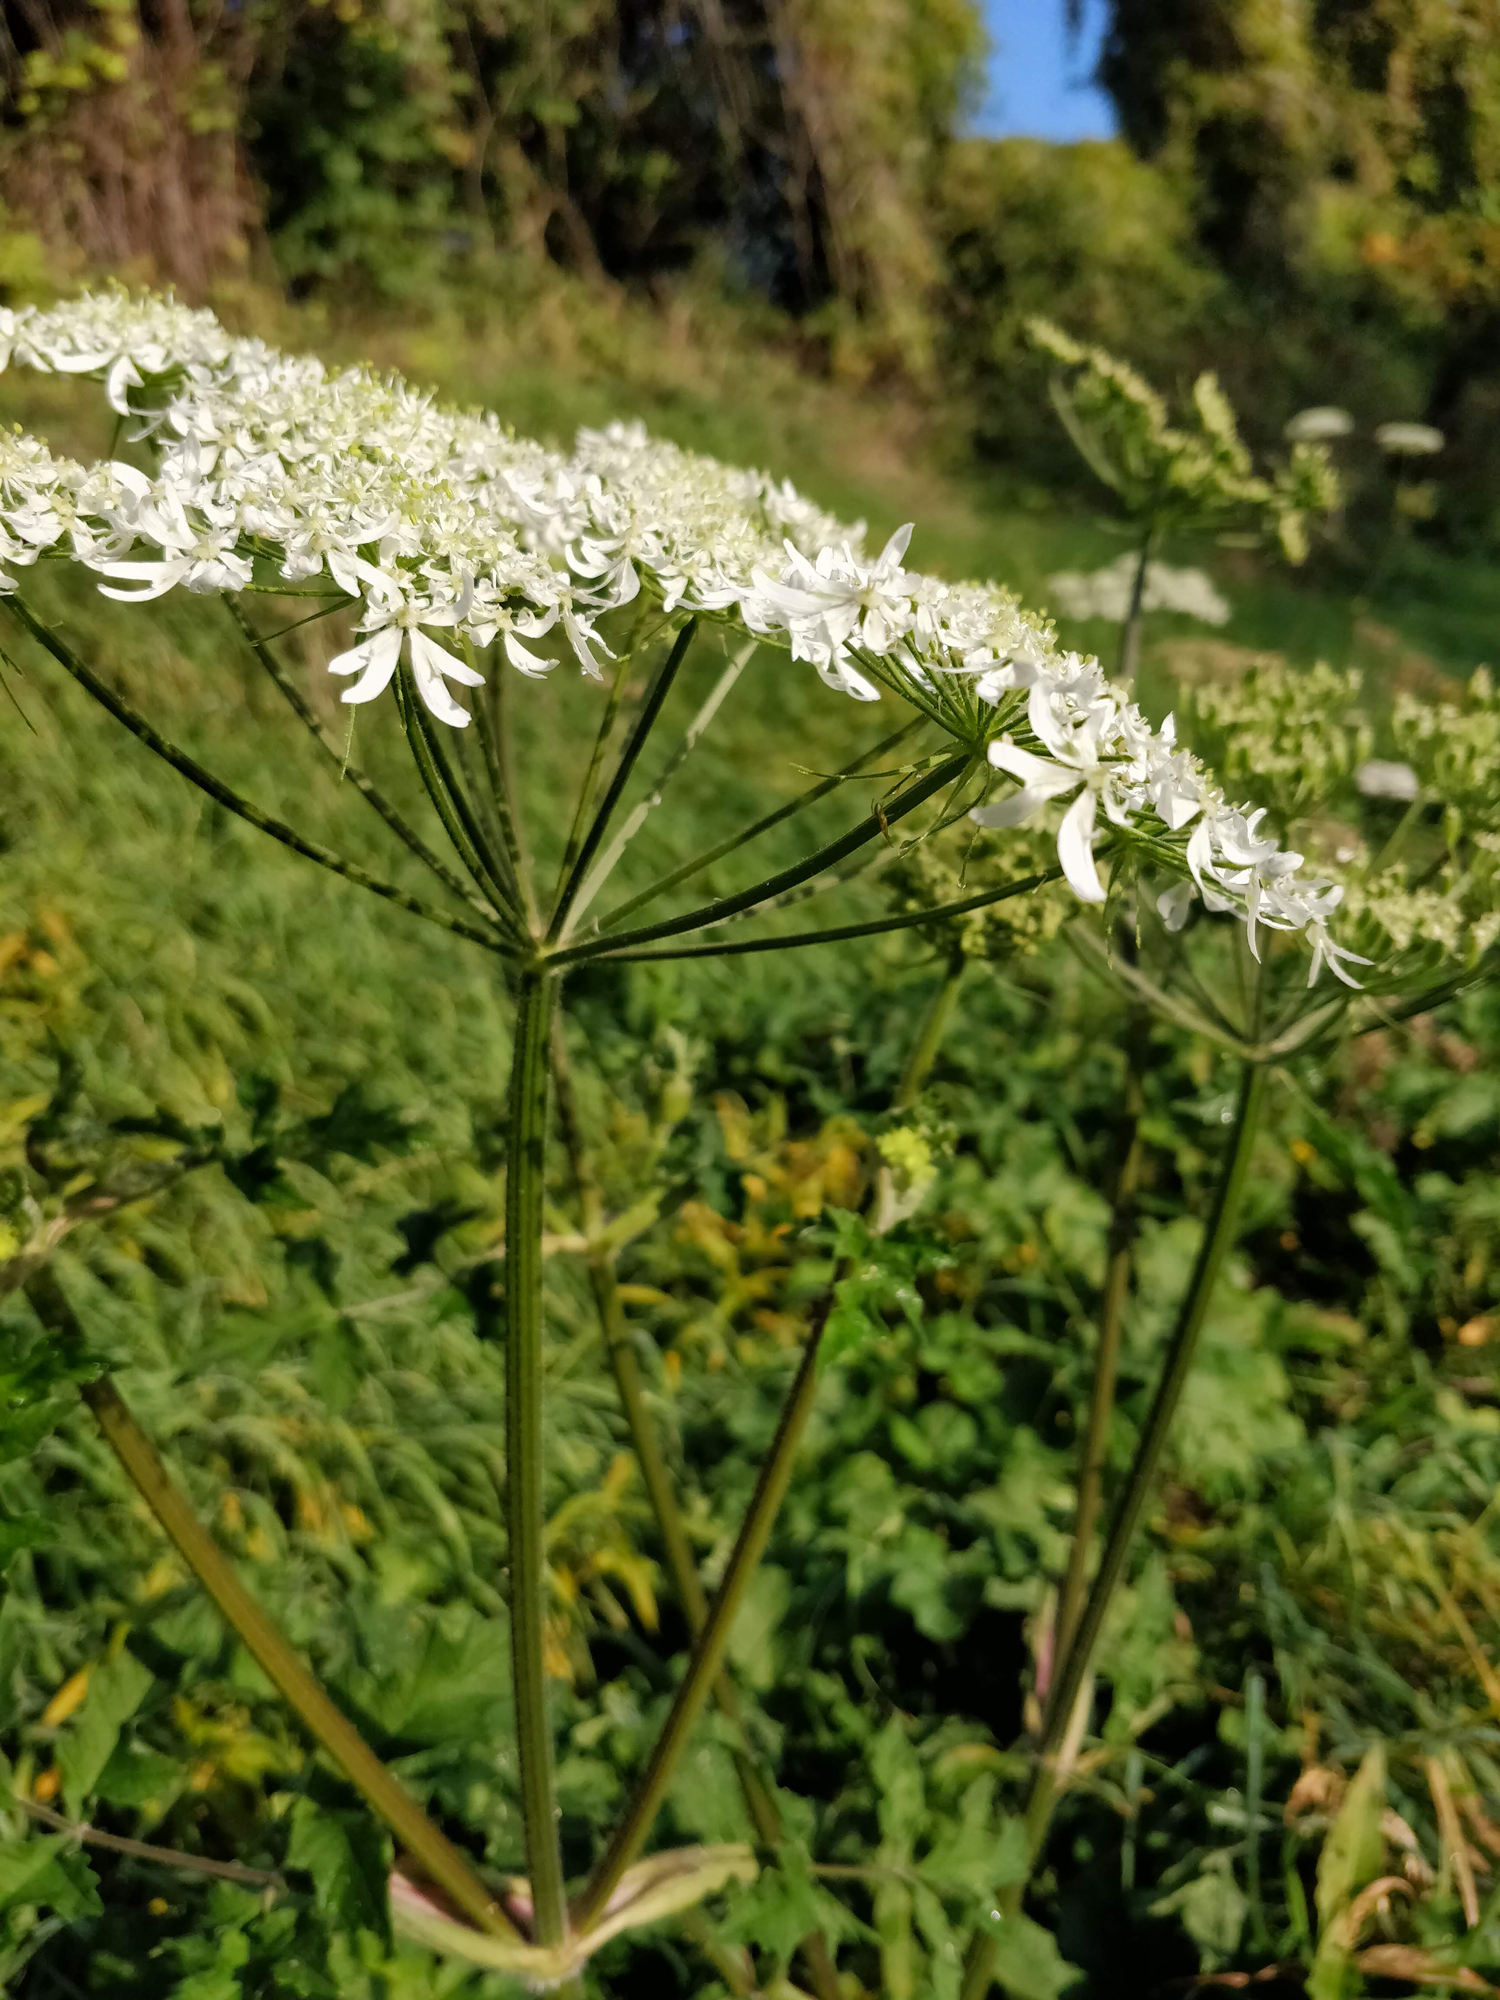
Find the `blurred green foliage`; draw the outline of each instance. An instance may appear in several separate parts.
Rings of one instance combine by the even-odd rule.
[[[535,307],[559,271],[578,281],[560,312],[588,320],[622,290],[674,315],[719,316],[709,341],[751,332],[826,375],[898,387],[937,427],[1023,480],[1059,477],[1066,463],[1019,330],[1038,311],[1162,380],[1216,370],[1261,451],[1302,405],[1346,401],[1362,427],[1420,415],[1447,434],[1421,534],[1488,545],[1494,539],[1500,246],[1494,196],[1497,26],[1487,0],[1372,0],[1308,9],[1248,0],[1111,0],[1100,76],[1120,108],[1121,138],[1070,146],[966,135],[985,52],[976,0],[541,0],[252,0],[234,8],[141,6],[136,0],[44,0],[0,7],[0,286],[24,296],[101,268],[175,284],[232,311],[263,289],[323,298],[334,311],[460,309],[476,324]]]

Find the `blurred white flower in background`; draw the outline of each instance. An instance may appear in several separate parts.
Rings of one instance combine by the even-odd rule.
[[[1419,785],[1417,774],[1409,764],[1396,761],[1373,759],[1359,765],[1354,774],[1357,789],[1366,797],[1412,802],[1418,795]]]
[[[1061,572],[1048,579],[1047,590],[1062,614],[1073,619],[1102,618],[1119,624],[1128,615],[1138,559],[1133,554],[1127,554],[1093,573]],[[1204,571],[1152,561],[1147,566],[1141,608],[1145,611],[1170,611],[1215,626],[1223,626],[1231,616],[1231,608]]]
[[[1374,433],[1375,442],[1382,451],[1393,457],[1418,457],[1432,455],[1442,450],[1445,443],[1444,433],[1434,427],[1419,422],[1395,421],[1380,425]]]
[[[1354,421],[1350,413],[1336,406],[1313,406],[1296,413],[1284,427],[1283,436],[1291,443],[1321,443],[1349,435],[1354,430]]]

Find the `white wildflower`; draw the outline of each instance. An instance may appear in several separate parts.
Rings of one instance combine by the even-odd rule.
[[[1283,434],[1288,442],[1313,444],[1327,442],[1349,435],[1354,430],[1354,420],[1348,411],[1336,406],[1314,406],[1299,411],[1284,425]]]
[[[1367,797],[1409,802],[1417,798],[1421,786],[1416,773],[1408,763],[1379,759],[1371,759],[1359,764],[1354,773],[1354,781],[1359,792]]]
[[[1374,433],[1375,442],[1382,451],[1393,457],[1418,457],[1432,455],[1442,450],[1445,444],[1444,434],[1439,430],[1423,423],[1407,421],[1392,421],[1379,426]]]
[[[1137,556],[1127,554],[1093,573],[1061,572],[1048,579],[1047,591],[1064,615],[1072,619],[1102,618],[1118,624],[1128,616],[1138,562]],[[1147,612],[1165,610],[1215,626],[1223,626],[1231,616],[1231,607],[1203,571],[1148,560],[1140,608]]]
[[[533,678],[552,670],[554,645],[596,678],[611,657],[599,621],[631,604],[737,624],[810,663],[829,685],[867,701],[892,688],[919,701],[1021,788],[975,810],[980,825],[1015,826],[1049,802],[1068,802],[1059,835],[1060,862],[1076,894],[1092,903],[1105,896],[1094,852],[1101,810],[1120,849],[1145,842],[1154,867],[1179,859],[1188,880],[1169,895],[1173,922],[1196,896],[1250,924],[1308,931],[1316,966],[1351,958],[1326,937],[1334,896],[1259,830],[1262,815],[1229,805],[1197,760],[1107,683],[1097,661],[1059,650],[1052,631],[995,584],[953,583],[906,568],[910,526],[867,557],[860,528],[845,527],[786,485],[653,440],[635,423],[580,432],[569,455],[511,435],[492,413],[447,409],[396,377],[282,355],[258,341],[233,338],[207,313],[117,291],[0,314],[0,361],[94,377],[152,454],[153,471],[57,460],[36,440],[0,433],[0,590],[39,559],[75,560],[95,571],[108,595],[137,601],[176,589],[233,593],[256,581],[306,587],[323,576],[351,601],[355,640],[331,662],[350,703],[370,702],[388,689],[404,657],[426,710],[452,728],[470,719],[450,689],[482,682],[468,648]],[[1228,610],[1202,573],[1150,566],[1147,602],[1218,622]],[[1207,387],[1199,385],[1202,476],[1240,482],[1241,451]]]

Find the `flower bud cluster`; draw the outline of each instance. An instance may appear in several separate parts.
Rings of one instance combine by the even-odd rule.
[[[1190,707],[1195,737],[1229,786],[1260,785],[1275,801],[1275,811],[1283,827],[1317,807],[1325,808],[1339,799],[1373,750],[1373,728],[1362,706],[1362,684],[1359,672],[1338,670],[1320,662],[1303,671],[1272,661],[1252,664],[1238,680],[1209,683],[1194,690]]]
[[[1097,662],[1058,652],[1050,630],[995,585],[952,584],[905,567],[909,526],[869,558],[860,538],[783,484],[653,440],[636,424],[581,432],[568,456],[516,437],[492,414],[447,409],[395,376],[282,355],[258,340],[230,337],[209,314],[111,291],[42,311],[0,312],[0,359],[97,378],[152,464],[69,465],[20,436],[0,446],[0,571],[13,589],[17,570],[45,554],[86,564],[109,596],[139,602],[175,589],[230,593],[251,586],[346,598],[357,608],[356,643],[330,664],[350,681],[345,701],[375,699],[407,658],[416,690],[435,717],[457,728],[470,719],[450,688],[481,681],[477,655],[490,647],[524,674],[550,672],[559,646],[595,676],[610,653],[599,621],[640,597],[664,610],[728,620],[811,664],[828,685],[864,700],[898,688],[1023,789],[973,813],[980,825],[1017,825],[1044,803],[1078,793],[1059,826],[1059,856],[1073,889],[1088,902],[1105,898],[1094,857],[1096,807],[1114,829],[1113,843],[1186,880],[1168,899],[1176,922],[1194,896],[1257,927],[1306,931],[1315,967],[1347,957],[1326,933],[1339,889],[1298,875],[1299,860],[1262,832],[1263,813],[1230,806],[1199,763],[1106,683]],[[1239,464],[1204,392],[1211,457]]]
[[[1414,769],[1432,797],[1438,799],[1469,828],[1500,832],[1500,691],[1488,669],[1480,667],[1451,699],[1434,700],[1407,693],[1398,694],[1392,716],[1393,733],[1401,755]]]
[[[1268,477],[1258,474],[1238,431],[1234,412],[1213,373],[1202,374],[1194,384],[1187,428],[1171,424],[1163,399],[1128,365],[1101,348],[1079,343],[1044,318],[1028,322],[1030,341],[1065,372],[1053,387],[1059,410],[1080,451],[1097,475],[1116,491],[1127,513],[1157,534],[1244,530],[1275,535],[1289,559],[1300,563],[1307,551],[1307,519],[1330,511],[1338,499],[1337,477],[1321,442],[1294,440],[1290,458]]]

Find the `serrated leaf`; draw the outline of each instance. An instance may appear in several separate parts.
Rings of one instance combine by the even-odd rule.
[[[803,1939],[817,1929],[832,1941],[849,1930],[852,1920],[846,1909],[817,1885],[806,1851],[795,1843],[784,1843],[778,1850],[775,1866],[762,1869],[749,1894],[738,1898],[720,1934],[729,1941],[752,1943],[784,1967]]]
[[[1023,1914],[990,1925],[989,1931],[993,1949],[993,1978],[1013,2000],[1056,2000],[1082,1976],[1080,1970],[1065,1961],[1052,1934]]]
[[[179,1760],[123,1743],[118,1743],[97,1780],[95,1788],[97,1796],[109,1804],[139,1808],[154,1804],[164,1808],[184,1786],[188,1774]]]
[[[891,1862],[908,1858],[921,1832],[926,1816],[925,1788],[918,1758],[899,1716],[893,1715],[878,1734],[869,1753],[869,1766],[878,1790],[877,1809],[883,1849]]]
[[[52,1835],[0,1845],[0,1911],[19,1906],[34,1906],[52,1911],[66,1923],[98,1912],[102,1907],[93,1873],[81,1855],[67,1851],[70,1845],[66,1835]]]
[[[370,1931],[385,1942],[390,1937],[387,1889],[389,1858],[383,1836],[365,1814],[327,1811],[305,1796],[293,1807],[286,1865],[306,1872],[312,1879],[316,1907],[333,1929],[341,1932]]]

